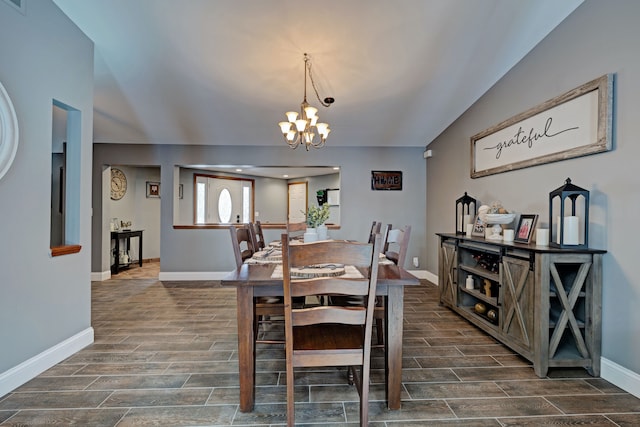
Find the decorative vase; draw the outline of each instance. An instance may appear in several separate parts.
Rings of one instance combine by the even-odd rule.
[[[306,231],[303,236],[304,240],[305,243],[314,242],[318,240],[318,234],[316,230],[316,228],[307,228]]]
[[[324,224],[322,224],[318,226],[317,229],[318,240],[327,240],[328,236],[328,230],[326,225]]]

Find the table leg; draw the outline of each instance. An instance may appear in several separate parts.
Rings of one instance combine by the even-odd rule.
[[[385,369],[386,383],[386,395],[388,408],[392,410],[400,409],[401,405],[402,373],[402,354],[403,332],[403,308],[404,286],[388,286],[388,298],[385,310],[386,322],[385,345],[386,365]]]
[[[142,267],[143,265],[143,243],[142,232],[140,232],[138,236],[139,238],[139,249],[138,253],[139,259],[139,266]]]
[[[114,266],[115,266],[114,271],[115,269],[114,274],[118,274],[119,270],[119,239],[117,236],[115,239],[115,245],[114,249],[115,253]]]
[[[254,328],[254,311],[253,302],[254,296],[253,287],[249,286],[239,286],[237,289],[237,310],[238,344],[239,380],[240,390],[240,411],[245,412],[249,412],[253,410],[255,398],[255,355]]]

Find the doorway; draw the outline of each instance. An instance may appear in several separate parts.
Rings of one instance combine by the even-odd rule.
[[[104,178],[108,181],[104,187],[106,190],[103,197],[103,229],[109,231],[106,237],[108,250],[102,259],[107,259],[113,278],[158,278],[160,267],[160,235],[162,186],[160,181],[161,171],[159,166],[135,166],[123,164],[108,165]],[[123,237],[119,239],[118,254],[115,253],[115,240],[119,235]],[[138,235],[142,236],[142,251],[139,245]],[[128,249],[126,235],[131,235]],[[118,269],[113,268],[118,256]]]
[[[306,221],[308,182],[290,182],[288,185],[288,214],[287,221],[290,223],[297,223]]]

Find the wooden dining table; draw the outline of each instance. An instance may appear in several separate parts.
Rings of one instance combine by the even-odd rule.
[[[272,277],[277,264],[268,264],[244,264],[231,272],[221,281],[222,286],[237,287],[237,310],[240,407],[241,412],[249,412],[253,410],[255,399],[255,375],[256,369],[254,331],[255,326],[254,297],[283,295],[283,278]],[[385,301],[385,331],[384,335],[386,398],[388,409],[400,409],[401,403],[403,323],[404,287],[419,285],[419,279],[403,269],[393,264],[385,264],[379,263],[376,294],[383,297]]]

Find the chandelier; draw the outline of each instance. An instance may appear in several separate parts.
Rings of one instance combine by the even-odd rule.
[[[304,55],[304,97],[300,107],[300,113],[293,111],[286,112],[287,120],[279,123],[282,132],[286,143],[293,149],[303,144],[308,152],[310,147],[316,148],[320,148],[324,146],[328,135],[330,131],[328,123],[318,122],[319,118],[317,114],[318,109],[310,105],[307,101],[307,75],[308,75],[317,98],[321,105],[328,107],[334,102],[334,98],[328,97],[322,101],[318,93],[311,71],[311,60],[306,52]]]

